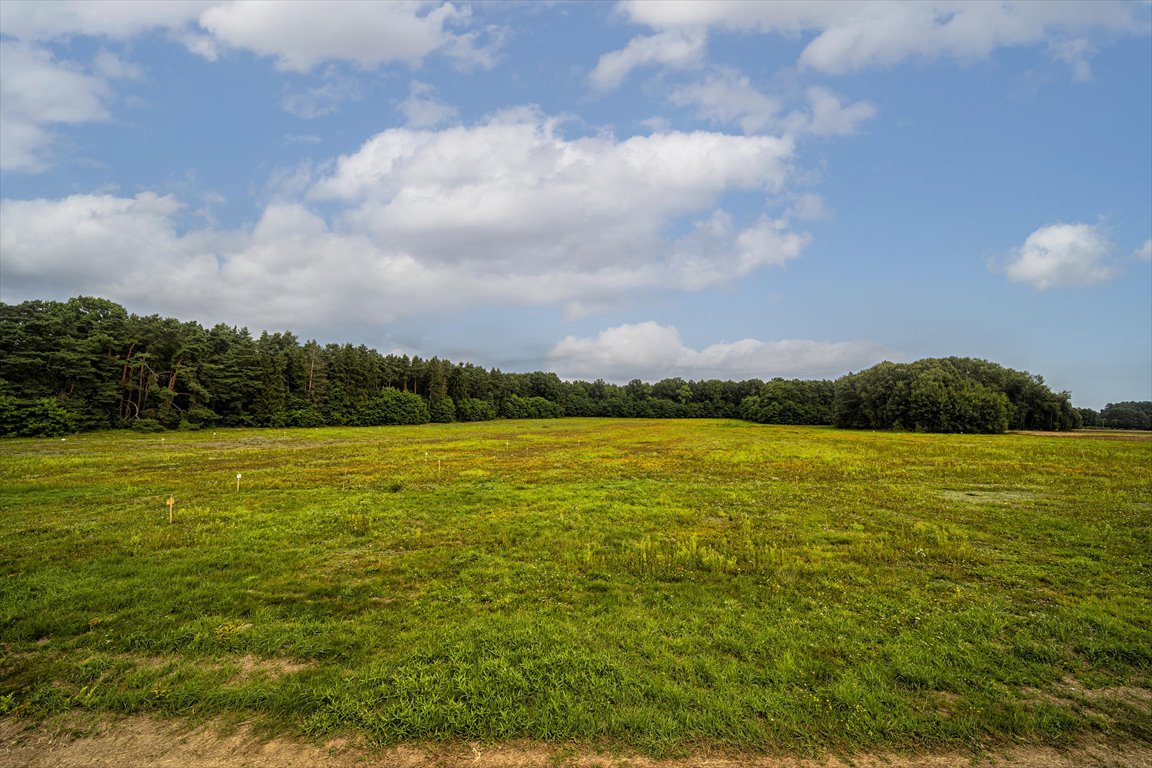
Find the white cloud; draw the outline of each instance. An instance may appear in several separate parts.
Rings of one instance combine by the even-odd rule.
[[[606,91],[614,89],[619,86],[632,70],[640,66],[656,64],[675,69],[694,68],[703,63],[707,39],[703,33],[692,30],[677,30],[633,38],[623,49],[602,55],[588,78],[597,90]]]
[[[1027,283],[1040,290],[1056,287],[1089,285],[1106,281],[1114,276],[1116,270],[1109,262],[1111,244],[1098,226],[1085,224],[1069,224],[1060,223],[1042,227],[1031,234],[1021,246],[1013,251],[1004,271],[1011,280]]]
[[[163,275],[163,282],[180,282],[179,275],[200,260],[211,259],[211,233],[179,234],[174,220],[182,206],[174,197],[145,193],[129,199],[112,195],[78,195],[58,200],[0,200],[0,217],[6,224],[0,231],[0,251],[6,289],[17,288],[35,295],[35,288],[51,286],[56,292],[69,295],[107,291],[110,295],[123,294],[125,286],[155,284],[157,275]]]
[[[806,95],[809,105],[808,113],[798,112],[790,116],[789,121],[793,130],[820,136],[849,135],[854,133],[860,123],[875,116],[876,110],[873,105],[865,101],[844,105],[840,96],[825,88],[814,87],[807,90]]]
[[[279,69],[307,72],[320,63],[336,60],[350,61],[368,69],[390,61],[416,64],[433,52],[441,50],[471,64],[484,65],[488,54],[477,47],[474,36],[461,36],[448,31],[448,26],[467,24],[470,14],[449,4],[432,7],[416,2],[392,2],[384,3],[297,0],[288,3],[232,2],[215,5],[200,16],[199,22],[220,44],[274,57]]]
[[[0,41],[0,169],[30,172],[40,171],[49,166],[56,136],[51,126],[108,120],[109,116],[106,104],[111,92],[104,78],[85,73],[75,64],[56,60],[49,51],[19,41]]]
[[[1152,261],[1152,239],[1150,239],[1145,241],[1143,245],[1135,251],[1133,255],[1137,260]]]
[[[845,105],[841,96],[826,88],[812,87],[805,92],[807,107],[779,116],[782,106],[780,100],[762,93],[743,73],[728,67],[716,67],[700,81],[675,88],[669,96],[670,102],[678,106],[694,106],[698,117],[716,124],[736,124],[746,133],[758,133],[773,129],[796,135],[811,134],[821,136],[853,134],[860,123],[875,116],[876,108],[868,102],[862,101]]]
[[[790,196],[788,206],[786,210],[786,215],[799,220],[812,221],[829,220],[832,215],[828,209],[823,197],[815,193],[807,192],[805,193],[796,193]]]
[[[695,379],[767,379],[777,376],[813,378],[835,376],[850,370],[867,367],[891,355],[884,347],[868,341],[824,342],[808,340],[763,341],[754,339],[716,343],[698,350],[685,346],[677,328],[650,321],[606,329],[593,338],[567,336],[555,345],[548,356],[550,367],[563,377],[574,379],[604,378],[618,383],[637,378],[652,381],[672,377]]]
[[[506,275],[564,274],[573,299],[587,299],[580,286],[611,290],[611,285],[700,284],[745,273],[751,264],[769,263],[775,254],[751,256],[737,248],[739,232],[734,228],[708,242],[712,255],[705,270],[697,266],[698,257],[685,258],[686,243],[671,243],[664,234],[685,218],[711,217],[714,203],[723,192],[772,192],[781,189],[789,175],[794,146],[786,139],[764,136],[746,137],[712,133],[673,133],[638,136],[622,141],[606,135],[568,140],[559,135],[557,122],[528,109],[495,114],[485,124],[434,131],[393,129],[374,136],[355,154],[339,158],[334,171],[314,186],[312,198],[340,200],[351,206],[341,221],[351,231],[362,232],[396,250],[419,255],[424,262],[467,264],[471,270]],[[794,245],[782,232],[778,240],[791,256]]]
[[[1089,57],[1096,52],[1096,48],[1086,38],[1077,38],[1070,40],[1060,40],[1052,42],[1049,47],[1054,58],[1067,64],[1072,67],[1075,82],[1089,82],[1092,78]]]
[[[701,81],[676,88],[670,93],[669,100],[677,106],[695,106],[698,117],[719,124],[735,123],[746,133],[759,133],[771,127],[777,122],[777,114],[781,107],[779,100],[764,94],[753,85],[747,76],[731,68],[719,67],[705,76]]]
[[[84,0],[80,2],[64,0],[37,0],[33,2],[6,1],[0,4],[0,25],[5,35],[31,41],[47,41],[83,35],[100,36],[123,40],[157,29],[175,29],[191,23],[203,12],[216,3],[209,0],[166,0],[162,2],[126,2],[122,0]]]
[[[763,266],[781,266],[790,260],[798,257],[811,240],[808,234],[788,231],[789,222],[784,219],[773,219],[763,216],[752,226],[737,232],[729,215],[723,211],[715,211],[711,217],[694,222],[693,232],[675,243],[669,264],[670,274],[680,286],[691,289],[701,289],[730,280],[733,276],[746,274]]]
[[[286,111],[303,119],[313,119],[336,113],[345,102],[361,100],[363,96],[359,83],[353,78],[343,76],[330,68],[324,76],[324,81],[319,85],[304,90],[287,93],[281,98],[281,107]]]
[[[797,36],[802,33],[816,33],[801,55],[800,65],[835,75],[875,67],[889,67],[909,58],[934,59],[946,57],[967,60],[985,58],[998,48],[1075,40],[1087,32],[1139,32],[1134,5],[1117,0],[1094,0],[1090,2],[973,2],[950,0],[931,2],[843,2],[836,0],[810,0],[806,2],[755,2],[751,0],[627,0],[619,6],[630,19],[662,32],[715,28]],[[1079,78],[1083,73],[1089,48],[1073,41],[1072,62]]]
[[[798,257],[810,239],[783,219],[763,217],[741,225],[716,204],[729,193],[777,198],[787,186],[794,146],[785,138],[708,133],[669,133],[618,140],[608,135],[570,139],[560,136],[557,122],[525,108],[497,114],[481,124],[434,130],[392,129],[375,136],[354,153],[315,167],[306,164],[275,180],[267,207],[256,225],[223,232],[185,212],[173,197],[79,195],[56,200],[3,200],[2,285],[6,296],[96,294],[182,317],[224,317],[258,327],[354,325],[484,304],[566,306],[572,314],[608,305],[636,290],[694,290],[730,281],[742,275]]]
[[[96,54],[93,61],[93,67],[95,71],[105,78],[111,80],[117,79],[134,80],[141,80],[144,75],[142,68],[131,62],[125,61],[114,53],[105,49],[101,49]]]
[[[436,91],[435,87],[427,83],[415,80],[410,83],[409,97],[400,104],[400,110],[410,128],[429,128],[451,120],[456,116],[457,112],[456,108],[439,99],[435,95]]]
[[[247,50],[276,59],[278,68],[306,72],[327,61],[349,61],[368,69],[390,62],[418,63],[436,51],[465,67],[491,68],[502,40],[501,30],[468,31],[470,12],[447,3],[438,6],[420,2],[360,2],[345,0],[299,0],[277,3],[248,0],[166,0],[162,2],[127,2],[123,0],[106,0],[17,2],[10,0],[0,4],[0,26],[8,36],[28,41],[45,41],[87,36],[125,40],[159,30],[203,57],[215,61],[222,47]]]

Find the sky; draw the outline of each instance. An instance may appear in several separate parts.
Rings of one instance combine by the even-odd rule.
[[[1082,408],[1152,398],[1152,4],[1145,2],[692,2],[466,3],[292,2],[0,1],[0,302],[88,295],[112,299],[133,312],[248,328],[517,371],[550,370],[569,380],[832,378],[886,361],[969,355],[1038,374]]]

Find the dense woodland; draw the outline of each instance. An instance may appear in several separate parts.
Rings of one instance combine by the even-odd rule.
[[[831,425],[852,428],[961,432],[999,432],[1008,429],[1062,430],[1086,424],[1147,427],[1152,412],[1147,403],[1122,403],[1098,413],[1072,407],[1068,393],[1053,393],[1039,377],[980,360],[955,358],[924,360],[909,364],[883,363],[833,382],[775,379],[738,381],[665,379],[654,384],[636,380],[622,386],[604,382],[562,381],[554,372],[513,373],[435,358],[383,354],[363,346],[301,342],[291,333],[264,333],[255,338],[245,329],[220,324],[212,328],[155,315],[140,317],[105,299],[81,297],[62,302],[30,301],[16,305],[0,304],[0,436],[60,435],[75,431],[126,428],[147,431],[224,426],[309,427],[328,425],[374,425],[572,416],[669,418],[728,417],[764,423]],[[1139,415],[1122,423],[1117,413]]]

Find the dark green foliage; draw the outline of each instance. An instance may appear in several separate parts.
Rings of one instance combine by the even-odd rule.
[[[740,406],[740,418],[759,423],[805,425],[825,425],[834,423],[834,383],[829,381],[786,380],[777,378],[764,384],[757,394],[744,398]]]
[[[316,427],[327,426],[323,414],[315,408],[307,407],[291,411],[288,415],[288,425],[295,427]]]
[[[42,398],[25,402],[9,396],[0,396],[0,436],[9,437],[55,437],[71,433],[76,430],[76,417],[53,398]]]
[[[991,362],[969,358],[922,359],[910,364],[881,363],[864,371],[842,377],[835,384],[834,412],[836,425],[843,428],[872,429],[902,429],[930,432],[998,433],[1007,429],[1066,430],[1080,427],[1080,414],[1072,407],[1068,393],[1052,393],[1041,377],[1003,367]]]
[[[1152,401],[1127,401],[1118,403],[1108,403],[1099,415],[1097,426],[1118,429],[1140,429],[1147,430],[1152,429]]]
[[[457,420],[455,404],[451,397],[445,395],[434,400],[430,401],[429,408],[430,417],[432,422],[441,423],[449,423]]]
[[[497,413],[495,408],[490,402],[476,398],[467,398],[456,404],[456,416],[459,421],[466,422],[493,420],[497,418]]]
[[[542,397],[522,397],[518,395],[511,395],[504,405],[502,414],[505,418],[518,419],[553,418],[559,418],[564,416],[563,407]]]
[[[761,423],[952,432],[995,432],[1007,429],[1066,430],[1087,422],[1126,428],[1152,428],[1152,407],[1147,403],[1118,403],[1091,417],[1072,407],[1067,393],[1053,394],[1040,377],[970,358],[948,358],[903,365],[884,363],[834,382],[773,379],[740,381],[665,379],[652,384],[636,379],[622,386],[599,380],[566,382],[549,372],[510,373],[442,360],[380,353],[363,345],[302,343],[290,332],[250,334],[248,330],[220,324],[210,329],[169,318],[131,315],[122,307],[104,299],[81,297],[64,302],[29,301],[19,305],[0,304],[0,396],[0,435],[60,434],[117,427],[182,430],[214,426],[259,427],[306,427],[492,420],[496,418],[619,417],[642,418],[740,418]]]
[[[423,399],[413,393],[403,392],[390,388],[384,388],[375,397],[361,404],[356,410],[353,423],[356,426],[410,425],[429,423],[430,417],[427,405]]]
[[[1099,422],[1100,414],[1095,410],[1088,408],[1076,408],[1076,409],[1080,416],[1082,425],[1084,427],[1094,427],[1099,426]]]

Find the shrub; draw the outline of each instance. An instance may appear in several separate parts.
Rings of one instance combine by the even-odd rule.
[[[0,396],[0,436],[47,436],[51,437],[64,435],[76,431],[76,417],[54,398],[43,398],[35,400],[22,400],[9,396]]]
[[[460,401],[456,406],[456,418],[463,422],[469,422],[493,420],[497,418],[497,410],[490,401],[475,398],[468,398]]]

